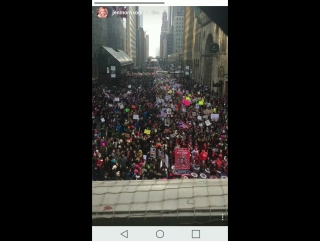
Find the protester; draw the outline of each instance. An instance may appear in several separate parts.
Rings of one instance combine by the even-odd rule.
[[[135,180],[158,179],[193,178],[228,178],[228,98],[209,91],[202,85],[192,85],[190,81],[182,78],[174,78],[170,76],[161,76],[149,73],[129,73],[118,86],[110,86],[104,83],[92,88],[92,180]],[[179,148],[186,148],[190,154],[190,165],[187,159],[175,160],[175,152]],[[188,165],[184,174],[177,167],[181,165]]]

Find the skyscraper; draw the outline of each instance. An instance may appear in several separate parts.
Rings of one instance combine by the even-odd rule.
[[[146,45],[145,30],[144,32],[143,28],[138,28],[140,29],[137,29],[136,39],[137,45],[137,67],[142,67],[144,62],[145,62],[146,58],[145,59],[146,53]]]
[[[168,24],[169,30],[171,26],[172,26],[174,18],[177,16],[184,16],[184,8],[186,7],[180,6],[169,6],[169,13],[168,20]]]
[[[183,49],[184,27],[184,16],[176,16],[173,21],[173,54],[177,53],[182,54]]]
[[[136,38],[137,20],[136,15],[132,14],[127,14],[126,24],[127,36],[127,51],[126,53],[133,59],[134,65],[135,66],[137,65],[136,58]],[[137,8],[139,7],[132,6],[128,6],[126,7],[127,11],[138,11]]]
[[[146,59],[150,56],[149,53],[149,35],[146,35]]]
[[[169,33],[167,36],[167,55],[173,54],[173,33]]]
[[[181,6],[169,6],[168,30],[169,33],[167,37],[167,46],[165,56],[166,60],[168,57],[168,55],[179,53],[182,53],[183,49],[183,38],[184,28],[183,24],[181,20],[183,21],[184,15],[185,7]]]
[[[138,27],[143,28],[143,14],[139,15],[140,17],[140,26]]]
[[[165,10],[162,15],[162,22],[160,38],[160,55],[158,55],[162,58],[166,58],[166,53],[165,53],[166,48],[164,48],[163,43],[166,38],[166,37],[168,33],[168,26],[167,13]]]

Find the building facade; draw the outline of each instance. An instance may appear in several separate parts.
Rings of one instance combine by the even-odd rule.
[[[167,36],[167,55],[173,54],[173,33],[169,34]]]
[[[167,57],[167,33],[165,37],[163,40],[162,47],[163,45],[163,53],[161,57],[161,61],[165,61],[165,60]]]
[[[184,25],[184,16],[176,16],[173,21],[173,53],[182,53],[183,51]]]
[[[176,16],[184,16],[185,7],[181,6],[169,6],[168,9],[169,7],[168,20],[168,25],[169,27],[173,25],[173,21]]]
[[[126,54],[127,52],[127,33],[126,35],[127,31],[126,27],[124,27],[123,30],[124,37],[123,40],[123,47],[124,45],[123,50]]]
[[[144,31],[144,62],[148,61],[147,60],[147,36],[146,38],[147,34],[146,36],[146,31]]]
[[[137,15],[133,14],[127,14],[126,19],[126,28],[127,46],[127,50],[126,52],[133,60],[135,68],[137,66],[136,53],[136,39],[137,19]],[[131,12],[138,11],[138,7],[134,6],[127,6],[126,8],[128,12]]]
[[[123,24],[123,20],[122,18],[117,16],[112,16],[114,17],[106,18],[107,22],[108,34],[107,42],[107,46],[110,47],[117,49],[124,50],[124,43],[123,45],[124,38],[125,38],[123,33],[124,29]]]
[[[94,7],[92,10],[92,50],[93,50],[102,45],[103,46],[107,46],[108,35],[108,31],[107,18],[103,19],[98,17],[96,14],[96,10]]]
[[[165,10],[162,15],[162,22],[160,38],[160,55],[158,55],[162,58],[165,58],[166,54],[164,51],[164,45],[163,47],[164,40],[165,40],[168,33],[168,26],[167,13]]]
[[[102,19],[97,16],[96,12],[96,8],[92,8],[92,76],[92,80],[95,80],[99,78],[99,69],[98,54],[93,53],[99,46],[107,46],[108,33],[107,20],[108,19]]]
[[[180,17],[184,18],[185,7],[177,6],[169,6],[168,21],[168,33],[166,41],[167,50],[165,54],[166,63],[167,67],[169,62],[168,59],[168,55],[172,55],[173,54],[178,53],[178,51],[183,51],[183,32],[181,32],[181,30],[183,31],[183,28],[180,28],[185,24],[180,22],[180,18],[176,17]],[[172,61],[172,56],[171,59]]]
[[[143,28],[143,14],[139,15],[140,17],[140,22],[139,27],[142,28]]]
[[[194,8],[189,6],[185,6],[184,21],[184,30],[183,51],[183,66],[184,72],[188,74],[190,78],[192,78],[193,60],[192,56],[193,52],[194,43],[193,42],[194,22]],[[187,66],[189,67],[188,71],[186,70]]]
[[[195,10],[194,19],[194,38],[193,40],[194,44],[192,57],[193,59],[193,70],[192,72],[196,82],[203,85],[207,85],[210,89],[223,95],[228,95],[228,36],[213,22],[207,17],[205,13],[201,12],[197,15]],[[215,54],[209,53],[209,47],[211,43],[215,43],[219,44],[219,51]],[[220,87],[214,87],[213,84],[220,84]]]
[[[142,27],[137,30],[137,39],[136,37],[137,43],[137,67],[142,67],[143,64],[146,60],[146,47],[145,49],[146,43],[145,32]]]
[[[149,58],[150,55],[149,50],[149,35],[146,35],[146,59]]]
[[[96,13],[97,7],[92,7],[92,79],[98,79],[103,72],[101,68],[99,68],[99,55],[95,52],[100,46],[111,47],[109,48],[124,50],[124,42],[125,36],[124,31],[123,22],[122,18],[118,17],[99,18]],[[108,7],[109,14],[113,15],[112,14],[113,9],[112,7]]]

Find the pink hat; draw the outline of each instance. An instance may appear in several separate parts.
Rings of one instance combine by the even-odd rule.
[[[139,165],[137,164],[135,164],[135,168],[138,169],[139,167]]]

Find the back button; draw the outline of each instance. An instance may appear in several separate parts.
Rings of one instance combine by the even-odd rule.
[[[125,231],[120,234],[126,238],[128,238],[128,230]]]

